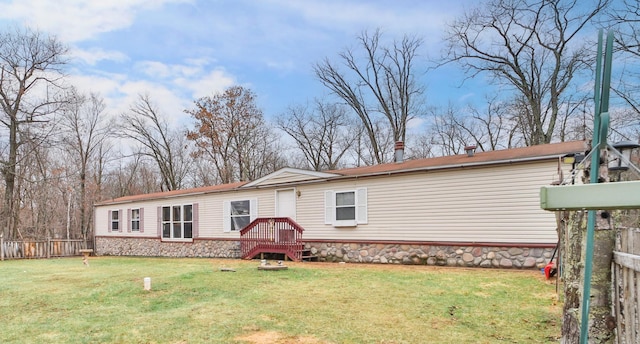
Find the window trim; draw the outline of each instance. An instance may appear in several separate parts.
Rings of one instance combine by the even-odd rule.
[[[109,221],[108,228],[108,232],[118,232],[118,233],[123,231],[122,224],[122,219],[123,215],[122,213],[122,209],[118,209],[114,210],[109,210],[108,213]],[[113,218],[114,213],[117,214],[117,219]],[[114,224],[116,224],[117,228],[115,230],[114,228]]]
[[[351,190],[347,191],[334,191],[335,203],[335,214],[336,218],[334,224],[339,225],[352,226],[357,224],[357,211],[356,194],[356,190]],[[338,194],[353,194],[353,204],[345,205],[338,205]],[[338,220],[338,209],[348,209],[353,209],[353,219],[348,219]]]
[[[238,198],[236,199],[223,200],[223,212],[222,216],[223,220],[223,232],[228,233],[239,233],[242,229],[235,230],[231,230],[231,221],[232,217],[231,212],[231,203],[236,202],[249,201],[249,224],[256,219],[258,214],[258,198]]]
[[[335,227],[356,227],[359,225],[368,223],[368,217],[367,192],[367,188],[354,188],[356,189],[333,190],[325,190],[325,224],[334,226]],[[351,220],[336,220],[337,210],[339,207],[336,203],[336,195],[342,193],[349,193],[354,192],[354,197],[355,219]]]
[[[198,233],[196,228],[198,222],[196,219],[197,203],[186,203],[180,204],[163,205],[158,207],[158,229],[159,235],[162,241],[187,242],[192,242]],[[191,224],[191,237],[187,238],[185,236],[185,224],[189,223]],[[191,205],[191,220],[186,220],[185,206],[187,207]],[[175,225],[179,225],[181,237],[174,237]],[[174,220],[174,211],[177,207],[180,209],[179,220]],[[164,231],[165,225],[169,225],[169,237],[164,237]],[[164,212],[165,208],[168,208],[169,212],[169,219],[165,221]]]
[[[131,232],[136,232],[140,233],[142,232],[141,227],[141,223],[142,213],[141,208],[133,208],[129,210],[130,219],[129,224],[130,233]],[[137,218],[133,216],[136,212],[137,214]],[[135,225],[134,224],[134,223],[137,223],[137,230]]]

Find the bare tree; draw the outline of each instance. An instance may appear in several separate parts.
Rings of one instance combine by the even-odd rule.
[[[495,97],[488,97],[483,108],[476,106],[469,106],[468,108],[472,121],[477,127],[477,131],[472,135],[481,151],[485,151],[517,147],[522,145],[520,140],[516,134],[519,127],[515,124],[511,116],[511,108],[510,104],[499,100]]]
[[[300,106],[290,107],[286,113],[276,118],[277,126],[288,134],[295,142],[297,148],[303,155],[309,168],[317,171],[332,170],[341,167],[341,160],[352,145],[356,137],[349,133],[349,123],[347,111],[344,107],[338,104],[331,104],[316,99],[313,106]]]
[[[372,34],[364,32],[357,38],[361,49],[359,53],[350,48],[338,55],[347,72],[341,71],[338,65],[327,58],[314,66],[315,75],[322,83],[349,106],[359,117],[367,135],[374,163],[382,163],[388,161],[384,153],[394,149],[385,147],[390,143],[380,141],[376,134],[381,124],[377,119],[382,115],[392,134],[391,147],[395,141],[406,141],[407,122],[412,118],[421,114],[422,97],[424,90],[416,81],[414,60],[417,56],[422,40],[406,36],[400,41],[395,41],[389,46],[382,46],[380,40],[383,35],[378,29]]]
[[[619,77],[617,81],[612,87],[613,92],[623,101],[624,106],[615,114],[620,125],[615,128],[619,130],[622,138],[640,140],[640,73],[637,69],[640,65],[640,3],[635,0],[625,0],[618,6],[613,6],[609,12],[609,18],[604,24],[614,30],[616,51],[614,55],[615,62],[621,65]]]
[[[453,155],[463,153],[466,145],[476,144],[476,139],[473,134],[478,135],[470,120],[466,117],[460,114],[456,107],[451,103],[444,109],[432,109],[432,120],[428,129],[428,135],[431,139],[432,150],[438,155]]]
[[[22,206],[18,209],[16,231],[19,237],[38,238],[60,236],[65,217],[61,216],[65,211],[66,196],[60,192],[66,189],[66,171],[63,164],[63,160],[52,159],[53,153],[51,147],[36,141],[27,141],[21,145],[20,150],[29,150],[29,154],[21,154],[22,158],[16,172],[16,190],[20,190],[17,196]]]
[[[186,134],[178,131],[172,130],[164,118],[160,116],[159,111],[153,103],[148,95],[140,95],[138,99],[130,108],[129,112],[121,115],[123,136],[140,144],[140,150],[136,153],[150,158],[158,167],[161,178],[160,190],[176,190],[182,188],[190,166],[188,147],[185,140]]]
[[[435,149],[431,134],[425,131],[416,135],[412,135],[412,137],[408,139],[408,141],[405,147],[405,152],[407,159],[417,159],[430,158],[435,156]]]
[[[89,176],[94,161],[101,158],[99,154],[103,152],[104,145],[113,133],[111,129],[113,126],[111,122],[106,120],[104,111],[106,107],[102,98],[96,94],[85,95],[79,94],[74,88],[70,93],[70,101],[67,107],[63,108],[60,124],[62,128],[62,140],[64,152],[70,157],[69,162],[73,168],[72,174],[77,180],[70,189],[77,194],[77,206],[79,210],[78,224],[80,233],[85,240],[91,229],[91,215],[92,205],[97,199],[89,196],[96,194],[87,191],[87,184],[92,180]]]
[[[623,0],[622,6],[618,7],[612,7],[609,13],[609,24],[616,29],[615,42],[618,50],[635,56],[640,58],[640,2],[633,0]]]
[[[535,0],[492,0],[467,13],[449,25],[446,35],[447,45],[445,63],[455,62],[461,65],[471,78],[482,73],[489,74],[498,85],[511,87],[520,101],[520,124],[531,134],[524,138],[527,146],[551,142],[558,123],[562,104],[568,101],[566,94],[576,75],[589,69],[592,59],[592,47],[580,42],[580,34],[589,23],[609,5],[610,0],[598,0],[588,4],[574,0],[543,1]]]
[[[154,163],[141,154],[124,157],[111,162],[109,170],[105,170],[103,178],[104,180],[101,191],[101,195],[106,199],[110,199],[115,198],[133,195],[157,192],[162,179],[159,172]]]
[[[431,110],[432,116],[426,132],[421,135],[422,144],[429,144],[428,153],[432,155],[444,155],[461,154],[465,145],[475,145],[477,150],[484,151],[518,147],[524,145],[523,130],[518,122],[520,117],[517,115],[519,110],[513,103],[501,100],[496,96],[487,97],[484,104],[469,104],[464,108],[460,109],[450,103],[446,109],[435,108]]]
[[[196,126],[193,130],[188,132],[188,138],[196,143],[196,155],[205,158],[214,164],[219,182],[224,183],[252,180],[274,171],[278,167],[282,166],[280,153],[276,145],[277,139],[265,122],[261,110],[256,106],[254,93],[247,89],[240,86],[234,86],[210,97],[203,97],[194,102],[195,108],[184,110],[196,120]]]
[[[47,121],[49,115],[55,111],[63,101],[57,97],[62,86],[62,69],[66,62],[65,57],[68,49],[54,37],[44,35],[37,31],[17,29],[0,33],[0,106],[2,110],[0,114],[0,122],[8,132],[8,152],[1,162],[1,170],[5,185],[4,203],[0,217],[6,221],[4,228],[5,237],[14,237],[17,224],[16,183],[16,172],[18,161],[19,147],[25,142],[21,136],[22,128],[38,122]]]

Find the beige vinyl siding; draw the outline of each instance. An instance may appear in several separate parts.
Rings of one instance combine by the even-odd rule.
[[[435,241],[534,243],[553,243],[557,241],[554,214],[539,209],[539,188],[552,182],[558,164],[554,161],[546,162],[417,173],[359,179],[300,188],[301,196],[298,202],[298,220],[305,228],[305,239],[325,239]],[[368,197],[368,224],[349,228],[337,228],[323,223],[322,196],[324,189],[344,190],[353,189],[366,186]]]
[[[443,242],[523,243],[555,243],[557,239],[554,213],[541,210],[539,204],[539,191],[541,186],[551,184],[556,178],[557,160],[502,165],[382,175],[374,177],[356,177],[304,183],[296,186],[296,221],[305,228],[304,240],[422,241]],[[95,212],[96,235],[157,237],[157,207],[198,203],[199,217],[199,237],[238,239],[239,232],[223,232],[223,201],[258,199],[258,217],[275,217],[275,197],[278,186],[260,188],[248,188],[225,192],[182,196],[138,202],[96,206]],[[325,224],[325,191],[354,191],[359,188],[367,188],[367,224],[360,224],[354,227],[337,227]],[[144,207],[144,233],[126,232],[126,223],[122,233],[108,233],[108,210],[124,209],[123,216],[126,221],[126,209]]]
[[[257,217],[265,217],[274,216],[274,191],[270,189],[248,189],[241,192],[230,192],[210,194],[199,197],[201,203],[199,208],[200,216],[200,224],[199,229],[200,233],[200,237],[209,238],[239,238],[239,232],[223,232],[223,202],[240,200],[257,199],[258,209]]]
[[[150,201],[108,205],[96,207],[95,211],[96,235],[101,236],[158,237],[157,223],[158,217],[157,211],[158,207],[198,203],[198,212],[199,238],[239,238],[239,232],[223,232],[223,201],[257,199],[258,203],[258,217],[265,217],[274,216],[275,192],[271,189],[248,189],[241,192],[227,192],[197,195],[188,195]],[[144,207],[144,233],[126,231],[126,209]],[[116,233],[108,233],[108,210],[124,209],[123,231]]]
[[[151,206],[149,202],[145,202],[143,203],[130,203],[96,207],[94,222],[95,235],[100,236],[120,236],[143,237],[157,237],[157,231],[156,208]],[[130,220],[127,215],[128,209],[144,209],[141,218],[142,231],[135,231],[128,232],[128,223]],[[114,210],[122,211],[121,215],[121,222],[122,232],[109,232],[110,221],[108,221],[109,211],[116,211]]]

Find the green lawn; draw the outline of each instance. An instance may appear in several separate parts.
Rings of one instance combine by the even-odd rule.
[[[286,263],[290,269],[283,271],[258,271],[259,262],[235,260],[91,257],[89,267],[84,267],[80,257],[63,259],[0,261],[0,343],[365,343],[533,343],[556,342],[560,332],[561,305],[556,304],[555,284],[545,281],[539,271],[510,271],[487,269],[465,269],[406,266],[306,263]],[[143,290],[143,277],[152,277],[152,291]],[[234,268],[237,272],[221,272],[222,267]]]

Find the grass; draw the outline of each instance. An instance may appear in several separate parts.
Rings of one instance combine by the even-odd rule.
[[[400,266],[310,263],[287,263],[290,269],[283,271],[257,271],[258,262],[236,260],[91,257],[89,267],[84,267],[80,258],[8,261],[0,262],[0,343],[370,343],[533,343],[556,342],[560,332],[561,305],[556,304],[555,285],[545,281],[540,272]],[[143,290],[143,277],[152,277],[152,291]],[[221,267],[233,267],[237,272],[220,272]]]

